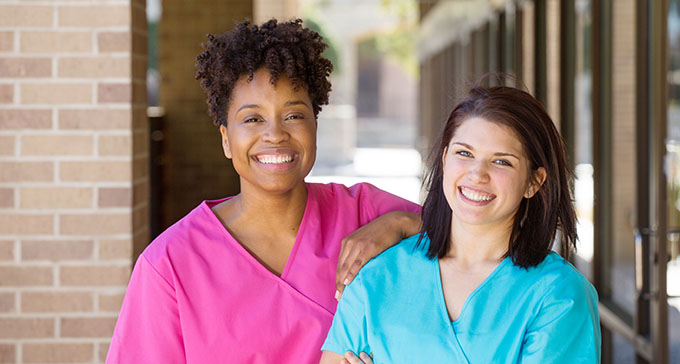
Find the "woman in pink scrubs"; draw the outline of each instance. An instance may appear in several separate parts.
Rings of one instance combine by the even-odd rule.
[[[208,95],[209,112],[220,130],[225,157],[231,159],[240,179],[240,194],[219,200],[204,202],[154,240],[140,256],[135,266],[108,354],[107,363],[317,363],[321,355],[320,347],[331,324],[337,301],[336,279],[347,284],[362,264],[401,238],[416,233],[419,227],[418,206],[364,183],[348,187],[336,184],[313,184],[303,182],[315,162],[317,115],[329,98],[331,63],[320,55],[326,46],[318,34],[301,26],[301,20],[281,23],[271,19],[259,27],[243,21],[232,32],[210,37],[197,61],[197,78]]]

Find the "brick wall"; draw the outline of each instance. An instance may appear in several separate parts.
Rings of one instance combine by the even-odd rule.
[[[146,45],[145,0],[109,0],[96,2],[46,1],[6,1],[0,2],[0,363],[18,363],[103,362],[130,272],[133,240],[148,241],[146,225],[148,192],[145,99]]]

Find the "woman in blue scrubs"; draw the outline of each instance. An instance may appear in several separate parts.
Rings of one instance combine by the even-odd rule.
[[[510,87],[479,87],[471,90],[465,99],[453,109],[447,121],[438,147],[434,152],[427,181],[428,195],[422,210],[423,223],[421,233],[405,240],[367,264],[343,294],[323,349],[322,363],[600,363],[600,330],[596,290],[575,268],[552,250],[554,240],[560,240],[564,252],[574,249],[577,238],[575,213],[570,190],[572,174],[567,161],[564,144],[549,116],[539,102],[526,92]],[[372,357],[353,355],[361,352],[372,353]]]

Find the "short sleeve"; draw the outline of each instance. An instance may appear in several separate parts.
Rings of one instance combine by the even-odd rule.
[[[360,183],[349,188],[352,189],[360,189],[361,224],[363,225],[386,213],[394,211],[403,211],[415,213],[420,213],[420,206],[407,200],[380,189],[368,183]]]
[[[594,288],[586,279],[580,276],[570,277],[555,285],[544,298],[536,317],[529,327],[524,337],[520,363],[600,363],[601,338],[599,316],[597,305],[598,301],[597,294]]]
[[[366,304],[363,284],[360,274],[353,282],[348,285],[343,294],[339,303],[330,329],[321,350],[334,352],[342,355],[347,351],[351,351],[357,353],[363,352],[367,353],[371,352],[367,337]]]
[[[160,275],[144,255],[140,255],[132,274],[128,288],[115,329],[106,362],[107,364],[158,363],[177,364],[186,362],[175,291],[171,284]]]

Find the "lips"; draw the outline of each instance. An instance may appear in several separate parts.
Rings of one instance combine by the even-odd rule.
[[[259,155],[256,155],[255,158],[258,162],[265,164],[278,164],[289,163],[294,160],[294,155],[286,154],[263,154]]]
[[[496,198],[496,196],[492,194],[468,187],[460,186],[459,189],[460,192],[464,198],[473,202],[480,203],[486,203]]]
[[[285,171],[292,167],[297,163],[298,155],[293,149],[269,149],[253,155],[252,159],[256,162],[263,168],[273,171]]]

